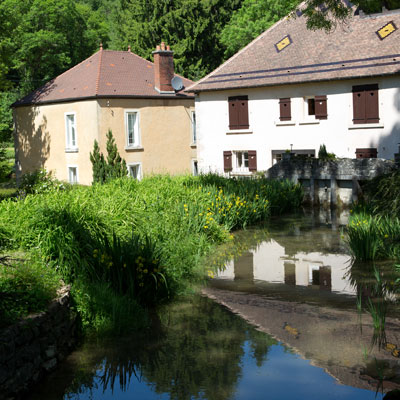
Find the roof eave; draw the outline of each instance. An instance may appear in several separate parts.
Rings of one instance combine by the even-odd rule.
[[[90,100],[107,99],[111,98],[134,99],[158,99],[181,100],[193,100],[195,96],[187,94],[174,94],[172,95],[110,95],[98,95],[90,96],[75,98],[69,98],[52,100],[42,101],[33,101],[25,103],[17,102],[13,103],[10,107],[14,108],[30,106],[37,105],[37,106],[44,105],[63,103],[85,101]]]
[[[362,75],[356,75],[348,77],[328,78],[315,79],[294,81],[292,82],[270,83],[266,83],[249,85],[245,85],[226,87],[221,87],[202,89],[197,89],[187,90],[188,93],[192,93],[196,94],[204,92],[225,91],[231,90],[246,89],[265,87],[281,86],[312,83],[325,82],[339,81],[355,79],[369,78],[384,77],[391,76],[400,75],[400,71],[395,72],[382,74]]]

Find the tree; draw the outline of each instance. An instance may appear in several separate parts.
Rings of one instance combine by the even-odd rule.
[[[191,79],[199,79],[220,65],[223,60],[224,49],[219,38],[221,30],[229,20],[233,11],[239,8],[243,0],[149,0],[145,2],[141,0],[121,0],[121,12],[118,18],[117,39],[113,46],[126,50],[130,44],[133,52],[147,59],[151,59],[153,50],[162,41],[170,45],[174,53],[176,72],[182,74]]]
[[[127,168],[125,160],[120,157],[113,135],[110,129],[107,134],[107,141],[106,148],[108,153],[106,167],[106,180],[118,178],[123,177],[127,175]]]
[[[225,25],[221,33],[221,42],[225,47],[225,57],[227,58],[231,56],[283,17],[288,14],[299,4],[299,0],[244,0],[241,8],[233,13],[229,23]]]
[[[99,183],[103,184],[105,181],[106,176],[105,169],[106,171],[105,164],[105,160],[103,155],[100,151],[99,146],[97,140],[94,141],[94,146],[93,153],[90,153],[90,160],[92,164],[93,178],[93,182],[95,183]]]
[[[110,129],[107,134],[107,142],[106,147],[108,155],[107,156],[107,161],[101,152],[97,140],[94,141],[93,153],[90,153],[90,160],[92,164],[93,178],[93,183],[98,183],[102,184],[110,180],[127,176],[127,168],[125,160],[120,157],[115,141],[115,140]]]
[[[304,6],[300,8],[307,20],[307,27],[312,30],[323,29],[328,32],[335,28],[338,23],[345,23],[351,15],[351,4],[342,0],[306,0]],[[400,0],[353,0],[351,3],[358,7],[367,14],[377,13],[382,11],[382,6],[390,10],[400,8]]]

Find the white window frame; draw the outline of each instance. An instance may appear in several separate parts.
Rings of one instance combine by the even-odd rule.
[[[78,142],[77,125],[76,112],[71,111],[73,112],[66,112],[64,113],[65,125],[66,149],[65,147],[66,152],[77,152],[78,150]],[[67,118],[71,116],[73,116],[73,124],[72,126],[74,130],[74,135],[75,143],[73,142],[71,132],[71,126],[69,122],[69,118]]]
[[[319,124],[320,120],[315,117],[315,113],[314,111],[314,115],[309,115],[308,112],[309,105],[308,104],[308,100],[313,99],[315,103],[315,95],[313,96],[304,96],[303,99],[303,112],[302,119],[299,123],[300,125],[303,124]]]
[[[231,153],[233,153],[232,168],[232,172],[235,173],[250,173],[249,166],[249,159],[248,150],[235,150]],[[239,161],[244,165],[244,166],[239,166]],[[245,155],[247,152],[247,159],[246,158]],[[247,167],[246,165],[245,165],[247,160]]]
[[[140,130],[140,113],[138,109],[126,109],[124,112],[125,128],[126,148],[128,149],[137,148],[141,147]],[[135,113],[136,115],[136,119],[135,123],[134,132],[133,143],[129,143],[128,121],[128,115]]]
[[[192,159],[192,175],[194,176],[198,176],[199,174],[198,164],[198,160],[196,159]],[[197,167],[194,166],[197,164]]]
[[[136,179],[139,181],[142,179],[142,163],[140,162],[133,162],[127,164],[127,173],[129,178],[135,179],[131,174],[131,167],[138,167],[138,175]]]
[[[79,182],[79,170],[78,165],[74,164],[70,164],[72,165],[67,165],[67,169],[68,181],[70,184],[78,184]],[[76,180],[75,182],[71,182],[71,169],[76,169]]]
[[[197,143],[197,138],[196,121],[196,115],[195,111],[191,111],[191,133],[192,145],[196,145]]]

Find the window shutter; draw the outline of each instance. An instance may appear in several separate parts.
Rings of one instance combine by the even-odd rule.
[[[242,129],[249,129],[248,110],[248,96],[238,96],[236,97],[228,97],[229,113],[229,130]]]
[[[224,171],[227,172],[231,171],[232,169],[232,152],[230,151],[224,151],[223,153],[224,167]]]
[[[230,130],[237,129],[239,122],[238,118],[239,116],[237,101],[236,97],[230,97],[229,99],[228,97],[229,111],[229,128]]]
[[[318,119],[327,119],[327,99],[326,95],[322,95],[324,96],[315,96],[315,118]]]
[[[283,121],[290,121],[291,119],[291,99],[289,98],[282,98],[279,100],[280,108],[280,120]]]
[[[249,128],[248,107],[248,100],[247,96],[241,96],[237,98],[237,101],[239,113],[238,121],[239,119],[239,125],[238,129],[247,129]]]
[[[353,89],[353,123],[356,124],[360,124],[365,123],[365,95],[364,86],[354,86]]]
[[[365,89],[365,108],[366,106],[365,113],[365,123],[379,123],[379,106],[378,89],[378,85],[368,85]]]
[[[257,158],[256,151],[252,150],[249,150],[248,153],[248,159],[249,171],[257,171]]]

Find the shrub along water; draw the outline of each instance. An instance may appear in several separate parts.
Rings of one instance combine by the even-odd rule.
[[[231,180],[213,174],[198,177],[185,176],[181,177],[157,176],[147,178],[140,182],[126,178],[118,179],[103,185],[95,185],[91,187],[68,186],[64,189],[54,185],[45,193],[30,195],[19,201],[3,201],[0,205],[0,245],[5,249],[38,249],[43,260],[59,271],[65,280],[73,283],[79,301],[78,305],[86,325],[107,326],[116,322],[121,318],[120,311],[129,298],[146,307],[159,303],[184,291],[187,281],[204,275],[199,272],[200,260],[214,245],[230,239],[229,230],[238,229],[265,220],[271,215],[297,209],[303,196],[300,186],[286,181],[272,181],[264,179]],[[104,311],[104,301],[93,300],[98,294],[117,297],[111,310]]]
[[[348,243],[355,259],[363,261],[367,260],[384,259],[393,259],[400,260],[400,197],[399,193],[400,183],[400,170],[392,173],[376,178],[363,187],[364,195],[363,203],[356,206],[353,211],[348,226]]]

